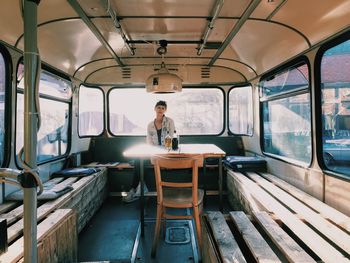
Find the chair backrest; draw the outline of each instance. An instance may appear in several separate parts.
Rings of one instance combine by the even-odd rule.
[[[163,187],[176,188],[192,188],[193,201],[197,203],[198,179],[198,167],[202,166],[203,162],[203,155],[188,155],[184,154],[180,155],[175,153],[174,155],[162,156],[155,156],[151,159],[154,166],[155,175],[158,201],[162,201],[163,197]],[[192,169],[192,177],[191,182],[178,182],[164,181],[162,178],[162,168],[169,169]]]

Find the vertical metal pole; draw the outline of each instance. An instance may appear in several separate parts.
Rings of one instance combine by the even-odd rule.
[[[204,198],[203,203],[204,207],[206,206],[207,198],[207,181],[206,183],[207,178],[206,177],[207,175],[206,170],[207,172],[206,165],[206,156],[204,156],[203,161],[203,181],[204,195],[203,200]]]
[[[36,111],[35,103],[36,87],[39,84],[37,80],[40,67],[40,60],[37,45],[37,8],[40,0],[23,0],[24,22],[24,76],[25,80],[24,95],[24,162],[33,169],[37,168],[36,162],[37,156],[37,130],[38,114]],[[37,196],[35,183],[23,188],[24,194],[24,262],[37,262]],[[33,180],[31,175],[27,173],[27,178],[23,178],[29,181]]]
[[[219,209],[222,213],[223,211],[223,172],[222,161],[222,157],[219,157]]]
[[[142,157],[140,159],[140,169],[139,167],[140,175],[141,192],[140,203],[140,212],[141,230],[141,237],[144,237],[144,161]]]

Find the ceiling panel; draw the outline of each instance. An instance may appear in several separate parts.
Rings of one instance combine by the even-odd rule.
[[[73,74],[77,68],[83,64],[95,59],[111,57],[107,51],[100,43],[93,34],[79,18],[75,20],[61,21],[43,25],[38,28],[38,46],[40,54],[42,60],[63,71],[70,74]],[[19,48],[23,49],[23,39],[19,44]]]
[[[234,18],[240,17],[250,4],[251,0],[225,0],[219,16],[222,17],[236,17]]]
[[[240,72],[249,80],[255,78],[257,75],[255,71],[248,66],[242,63],[228,59],[218,59],[215,64],[216,65],[234,69]]]
[[[51,0],[47,1],[40,1],[40,3],[38,6],[38,24],[40,24],[49,21],[61,19],[66,18],[78,17],[77,13],[74,10],[67,1],[57,0]]]
[[[210,41],[215,42],[220,42],[222,43],[235,25],[238,20],[236,19],[217,19],[215,22],[213,30],[210,33],[208,40],[210,43]]]
[[[266,71],[288,59],[307,49],[308,45],[304,38],[289,28],[273,23],[259,21],[249,20],[243,26],[237,35],[233,39],[221,56],[221,58],[235,59],[236,60],[241,61],[249,65],[259,74],[260,74]]]
[[[287,0],[274,0],[272,1],[261,1],[261,2],[251,15],[250,17],[252,18],[265,19],[269,17],[277,8]]]
[[[346,28],[350,26],[349,12],[350,8],[350,0],[323,1],[315,0],[301,1],[303,0],[295,0],[293,1],[287,1],[286,3],[272,19],[288,25],[300,31],[307,36],[312,44],[316,43],[328,37],[333,33]],[[322,28],[322,30],[318,29]]]
[[[0,40],[4,41],[10,44],[10,45],[14,45],[19,37],[23,34],[23,22],[22,17],[20,12],[19,3],[21,1],[1,1],[0,16]]]
[[[170,19],[156,18],[158,19],[150,18],[141,18],[137,19],[133,18],[133,19],[122,19],[122,25],[124,29],[130,36],[132,40],[159,40],[163,39],[170,40],[200,40],[206,26],[208,22],[204,19]]]
[[[116,8],[117,11],[120,16],[199,16],[201,17],[205,16],[209,16],[212,8],[216,0],[190,0],[192,1],[184,0],[113,0],[113,4]]]

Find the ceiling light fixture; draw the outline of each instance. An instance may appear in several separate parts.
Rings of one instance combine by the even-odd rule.
[[[146,91],[150,93],[170,93],[181,92],[182,90],[182,79],[175,74],[169,73],[169,72],[166,68],[164,61],[164,55],[166,54],[167,50],[167,41],[165,40],[160,40],[159,42],[160,46],[157,50],[157,53],[162,56],[162,60],[161,67],[158,72],[159,73],[153,74],[147,78],[146,83]]]

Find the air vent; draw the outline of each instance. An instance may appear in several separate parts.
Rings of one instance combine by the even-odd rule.
[[[131,77],[131,68],[127,68],[123,67],[122,70],[122,78],[125,79],[130,79]]]
[[[206,67],[205,68],[201,68],[201,78],[206,79],[210,78],[210,68]]]

